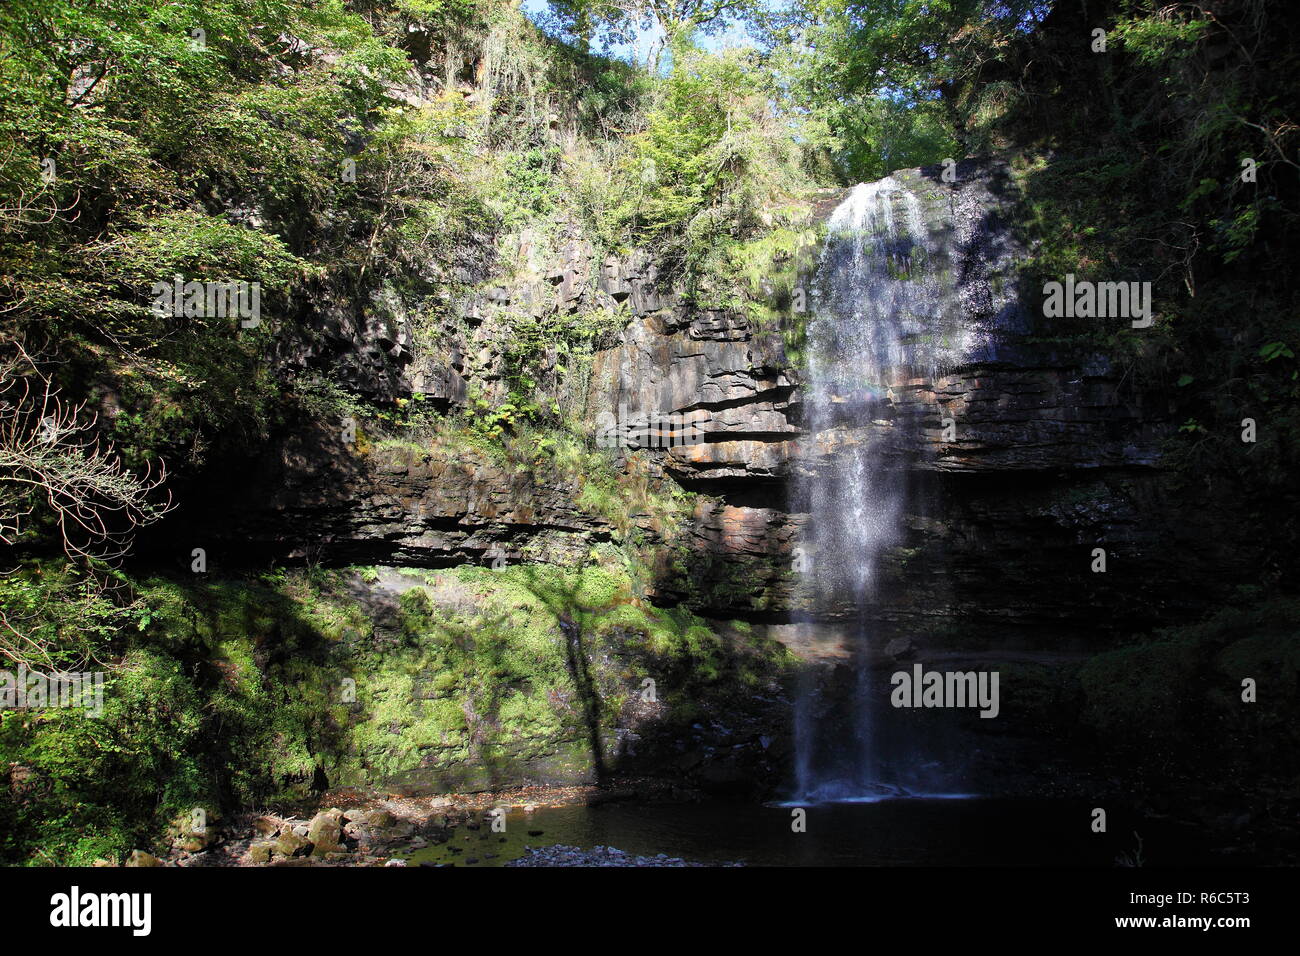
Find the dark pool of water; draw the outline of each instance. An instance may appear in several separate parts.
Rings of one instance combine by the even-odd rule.
[[[523,855],[526,846],[569,845],[581,847],[612,846],[633,854],[651,856],[659,853],[706,862],[742,861],[751,865],[782,866],[1047,865],[1115,867],[1118,857],[1136,851],[1135,829],[1143,838],[1142,864],[1149,866],[1242,862],[1217,855],[1192,832],[1111,810],[1107,833],[1092,833],[1090,807],[1075,802],[912,798],[867,803],[829,804],[807,807],[806,832],[792,832],[792,807],[765,805],[712,803],[692,804],[629,803],[539,809],[533,813],[509,812],[504,834],[458,827],[449,842],[411,853],[410,863],[449,863],[460,866],[497,866]]]

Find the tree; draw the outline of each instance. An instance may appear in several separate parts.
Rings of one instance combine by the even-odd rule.
[[[598,36],[608,42],[631,45],[648,34],[657,33],[647,50],[647,67],[657,73],[660,55],[677,40],[687,38],[696,32],[713,33],[734,22],[751,20],[757,16],[760,8],[759,0],[550,0],[550,7],[562,29],[585,48]]]
[[[170,495],[163,504],[150,499],[166,478],[165,466],[138,476],[127,469],[110,444],[101,443],[96,433],[96,416],[85,416],[85,403],[71,405],[62,401],[51,377],[41,372],[17,343],[15,353],[0,363],[0,541],[12,546],[20,539],[26,526],[41,507],[54,524],[66,555],[73,559],[113,561],[128,553],[136,529],[159,520],[170,508]]]
[[[788,13],[768,16],[768,39],[774,50],[781,50],[790,78],[791,98],[825,118],[843,145],[837,160],[846,180],[874,178],[900,167],[936,162],[963,140],[966,127],[960,101],[963,91],[978,86],[984,69],[996,63],[1013,39],[1039,23],[1049,5],[1039,0],[798,0]]]

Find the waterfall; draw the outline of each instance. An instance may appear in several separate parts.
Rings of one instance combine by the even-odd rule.
[[[959,307],[943,268],[947,262],[926,225],[921,199],[891,176],[875,183],[858,185],[833,212],[810,296],[804,411],[806,434],[796,486],[798,505],[807,515],[799,565],[811,608],[802,626],[820,627],[828,617],[840,621],[847,632],[853,681],[838,712],[829,713],[823,690],[810,674],[799,694],[795,714],[797,801],[868,799],[903,792],[899,768],[883,765],[872,732],[873,689],[867,661],[875,634],[871,623],[885,551],[901,542],[909,491],[902,449],[909,425],[894,415],[894,402],[913,379],[932,377],[961,350]]]

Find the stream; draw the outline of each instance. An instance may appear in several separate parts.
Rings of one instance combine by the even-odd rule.
[[[408,865],[501,866],[524,855],[526,847],[565,845],[587,849],[603,845],[641,856],[665,855],[706,863],[741,863],[760,866],[1117,866],[1117,858],[1138,848],[1132,830],[1114,826],[1110,833],[1092,833],[1086,823],[1090,808],[1077,801],[913,798],[807,806],[806,832],[792,832],[792,807],[773,804],[694,803],[622,803],[568,806],[507,813],[505,834],[491,832],[487,824],[476,830],[457,827],[449,841],[408,853]],[[1143,839],[1143,865],[1209,865],[1247,862],[1215,851],[1190,829],[1148,818],[1132,824]]]

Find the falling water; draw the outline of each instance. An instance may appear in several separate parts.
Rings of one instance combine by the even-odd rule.
[[[870,621],[878,593],[881,556],[899,542],[908,499],[907,474],[899,455],[901,433],[909,427],[894,417],[892,401],[912,378],[931,376],[962,343],[954,343],[953,298],[940,275],[942,258],[925,223],[921,200],[892,178],[857,186],[831,215],[811,299],[805,403],[806,448],[798,491],[808,518],[802,544],[804,583],[814,608],[806,625],[830,612],[847,619],[855,685],[847,696],[849,713],[828,717],[822,691],[810,675],[796,709],[797,799],[804,801],[873,799],[905,791],[898,768],[883,765],[872,733],[870,677],[866,661],[874,636]]]

